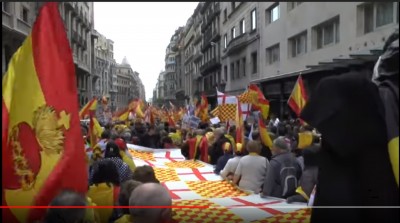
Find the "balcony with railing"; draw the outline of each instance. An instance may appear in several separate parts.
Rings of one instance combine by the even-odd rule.
[[[217,58],[213,58],[200,67],[200,72],[203,76],[208,74],[211,71],[220,67],[221,65],[219,61],[218,62]]]
[[[233,39],[228,43],[227,48],[222,51],[228,55],[229,55],[233,54],[242,49],[246,46],[249,40],[249,36],[248,33],[245,33],[239,36],[234,39]]]
[[[172,73],[176,72],[176,69],[170,66],[167,66],[165,70],[166,73]]]

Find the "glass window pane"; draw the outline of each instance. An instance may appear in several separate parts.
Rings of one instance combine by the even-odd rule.
[[[373,20],[373,4],[365,4],[364,7],[364,33],[368,33],[373,31],[373,25],[374,27]]]
[[[336,23],[335,21],[335,43],[338,43],[340,40],[340,24],[338,20]]]
[[[322,47],[322,41],[323,35],[322,28],[318,27],[320,28],[317,28],[316,32],[317,40],[317,49],[323,48]]]
[[[279,19],[279,5],[275,6],[271,11],[271,22],[273,22]]]
[[[376,17],[376,26],[379,27],[384,25],[389,24],[393,22],[393,2],[382,2],[380,3],[376,3],[376,10],[377,8]]]
[[[324,40],[324,45],[329,45],[327,44],[333,43],[334,31],[334,27],[333,23],[327,25],[323,28],[324,30],[324,34],[323,32]]]

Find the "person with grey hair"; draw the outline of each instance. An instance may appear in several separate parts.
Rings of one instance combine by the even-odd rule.
[[[147,207],[156,206],[166,206],[165,208],[130,208],[130,213],[135,223],[157,223],[172,222],[172,209],[168,206],[172,206],[172,199],[167,189],[159,184],[153,183],[146,183],[141,185],[140,185],[134,189],[130,197],[129,202],[129,206],[149,206]]]
[[[64,223],[71,223],[84,222],[86,210],[83,208],[72,208],[74,209],[68,208],[49,208],[44,219],[44,223],[51,223],[55,222]],[[86,206],[86,200],[84,196],[73,191],[66,190],[61,192],[58,196],[56,196],[50,204],[50,206]]]
[[[294,154],[290,152],[290,147],[286,137],[280,136],[273,141],[273,145],[271,149],[272,155],[270,162],[270,168],[265,179],[261,196],[269,196],[281,198],[286,198],[295,194],[296,193],[297,183],[301,176],[302,170],[300,165]]]
[[[129,206],[129,200],[132,193],[136,188],[142,184],[141,182],[133,180],[128,180],[121,184],[121,188],[118,201],[118,206]],[[116,223],[131,222],[132,220],[130,214],[129,208],[123,208],[119,209],[114,209],[112,218],[111,219],[112,222]]]

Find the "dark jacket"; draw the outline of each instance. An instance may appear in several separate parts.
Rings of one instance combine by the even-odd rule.
[[[158,134],[152,135],[146,134],[140,138],[140,146],[151,148],[160,148],[160,138]]]
[[[221,172],[224,168],[229,159],[233,158],[234,156],[234,155],[227,153],[226,153],[218,159],[216,167],[214,171],[216,174],[220,174],[220,170]]]
[[[298,162],[294,154],[288,152],[273,156],[269,163],[270,163],[270,167],[269,167],[267,175],[264,181],[263,188],[263,195],[275,197],[282,198],[283,189],[283,185],[281,185],[281,169],[284,167],[294,167],[296,170],[296,177],[298,181],[301,176],[302,172],[301,167]]]
[[[319,168],[317,188],[314,206],[399,206],[398,189],[392,171],[388,153],[385,121],[383,113],[383,107],[380,101],[378,89],[368,78],[367,72],[353,72],[322,79],[312,94],[301,114],[301,118],[310,125],[317,128],[322,135],[321,149],[319,157]],[[337,209],[317,208],[312,210],[311,222],[336,222],[343,222],[344,218],[348,222],[398,222],[399,209]]]
[[[222,145],[227,142],[230,143],[229,139],[224,136],[223,136],[217,140],[209,149],[209,153],[208,153],[210,157],[210,164],[215,165],[220,157],[224,154],[223,150]]]

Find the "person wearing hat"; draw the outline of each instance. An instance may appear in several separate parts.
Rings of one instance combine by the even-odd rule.
[[[227,142],[222,145],[224,153],[224,155],[219,158],[217,162],[217,164],[215,168],[214,173],[218,175],[220,174],[221,170],[223,170],[225,166],[229,159],[233,158],[233,149],[231,144]]]
[[[123,162],[127,164],[132,172],[134,171],[136,167],[132,159],[132,157],[128,150],[126,142],[122,139],[121,138],[117,138],[114,142],[115,142],[120,150],[120,155],[122,158]]]

